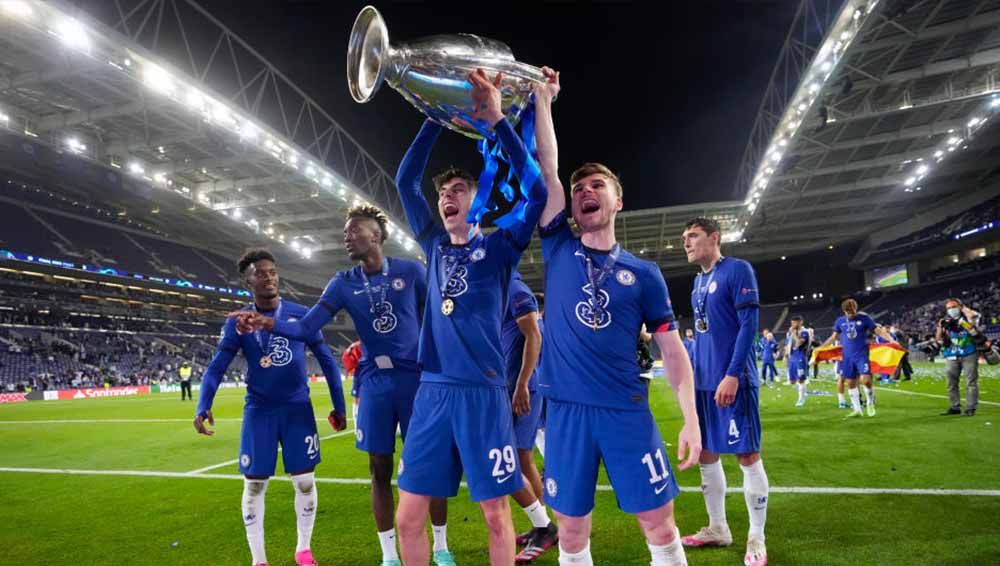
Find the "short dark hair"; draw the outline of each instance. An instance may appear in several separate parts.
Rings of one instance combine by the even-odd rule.
[[[261,260],[268,260],[273,263],[277,263],[273,255],[267,248],[253,248],[246,251],[237,263],[238,270],[241,276],[245,274],[246,269],[251,265]]]
[[[795,316],[791,317],[790,321],[795,322],[804,322],[803,316],[799,315],[793,315]]]
[[[685,224],[684,230],[689,230],[696,227],[703,229],[708,235],[715,233],[721,233],[721,228],[717,220],[705,217],[694,217]]]
[[[623,197],[623,186],[619,178],[610,168],[605,165],[600,163],[589,162],[583,164],[574,171],[570,178],[570,187],[574,185],[580,180],[595,174],[600,174],[614,181],[616,192],[618,197]]]
[[[953,302],[957,304],[961,307],[965,306],[964,305],[963,302],[959,299],[955,297],[950,297],[945,300],[945,304],[950,303],[948,302]]]
[[[444,184],[454,179],[461,179],[467,182],[471,189],[476,189],[477,180],[472,174],[465,170],[451,165],[450,167],[433,177],[434,186],[436,191],[440,191]]]
[[[378,225],[380,232],[380,243],[384,243],[388,234],[388,218],[382,210],[372,205],[363,204],[355,206],[350,209],[347,214],[348,221],[357,218],[369,219],[375,221]]]

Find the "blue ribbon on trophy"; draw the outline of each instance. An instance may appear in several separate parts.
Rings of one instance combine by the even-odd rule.
[[[383,83],[387,83],[415,107],[434,121],[465,136],[479,140],[478,148],[485,162],[479,178],[477,194],[466,219],[475,226],[481,223],[484,216],[500,208],[494,194],[498,191],[514,207],[493,223],[502,228],[524,218],[527,192],[537,179],[538,171],[516,171],[520,182],[518,192],[510,185],[514,174],[494,132],[472,119],[471,86],[467,79],[469,73],[481,67],[490,76],[501,73],[501,104],[510,123],[516,127],[520,121],[522,138],[530,154],[535,155],[533,86],[547,81],[541,69],[517,61],[507,45],[496,40],[467,34],[439,35],[391,45],[384,20],[376,8],[367,5],[359,14],[351,31],[348,48],[348,86],[354,100],[363,103],[371,99]],[[501,162],[508,165],[507,175],[498,181],[497,176]]]

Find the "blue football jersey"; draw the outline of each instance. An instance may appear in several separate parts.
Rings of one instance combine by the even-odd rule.
[[[468,244],[454,245],[441,225],[435,222],[421,185],[430,152],[443,127],[430,121],[426,121],[401,162],[396,178],[399,195],[412,231],[428,259],[428,293],[420,337],[419,360],[423,369],[422,382],[497,387],[506,387],[506,364],[501,343],[501,331],[511,277],[530,239],[547,200],[547,189],[537,164],[509,122],[503,120],[493,127],[499,141],[509,157],[512,169],[522,186],[521,215],[507,225],[487,235],[477,234]]]
[[[761,355],[762,361],[773,362],[774,358],[774,354],[775,342],[773,338],[769,339],[763,337],[760,339]]]
[[[271,334],[263,330],[254,333],[238,334],[235,325],[236,320],[232,318],[225,323],[219,345],[219,350],[242,351],[247,363],[247,372],[245,379],[247,387],[246,406],[251,408],[271,406],[275,404],[289,402],[304,402],[309,400],[309,393],[305,351],[306,343]],[[307,310],[304,306],[283,300],[276,312],[260,311],[265,315],[272,316],[277,320],[294,321],[303,317]],[[266,355],[270,356],[271,366],[267,368],[261,367],[261,359]],[[322,334],[316,333],[311,342],[323,342]],[[253,310],[250,305],[240,310]]]
[[[516,385],[522,364],[525,339],[517,323],[518,319],[527,314],[538,311],[537,302],[530,288],[524,283],[519,274],[515,273],[509,291],[508,308],[505,314],[501,335],[502,348],[506,362],[507,389],[513,389]],[[529,391],[535,392],[537,388],[537,370],[529,380]]]
[[[540,374],[540,389],[543,395],[554,400],[622,410],[648,410],[647,387],[640,377],[636,350],[642,324],[651,332],[674,330],[676,326],[666,284],[658,267],[623,250],[608,275],[592,295],[586,261],[587,256],[598,271],[610,253],[587,248],[572,232],[563,213],[541,231],[543,256],[545,263],[545,336]]]
[[[745,360],[733,360],[741,327],[739,310],[751,307],[759,307],[759,293],[756,279],[752,266],[747,262],[738,258],[723,257],[715,265],[712,272],[697,276],[692,294],[692,304],[696,312],[701,308],[698,303],[703,303],[707,325],[707,331],[699,331],[696,324],[695,337],[696,341],[694,371],[696,390],[714,391],[733,366],[742,385],[758,386],[757,368],[752,347],[747,348]],[[753,331],[756,334],[756,321],[752,321]],[[747,344],[752,344],[752,338]]]
[[[876,328],[876,323],[866,313],[857,313],[853,318],[849,318],[845,315],[840,316],[834,323],[834,331],[838,333],[842,345],[844,358],[868,354],[868,336]]]
[[[801,328],[798,332],[798,337],[803,341],[797,348],[795,343],[794,336],[790,334],[787,339],[790,347],[790,355],[804,357],[809,348],[811,337],[809,333],[805,328]]]
[[[509,236],[507,230],[498,230],[486,236],[479,235],[466,246],[453,246],[442,228],[420,239],[429,260],[428,298],[421,331],[419,360],[424,370],[423,381],[484,386],[506,386],[506,364],[501,344],[501,330],[511,277],[523,250]],[[444,291],[454,307],[450,315],[443,314],[442,305],[445,299],[439,291],[443,272],[456,254],[468,257],[454,270]]]
[[[363,355],[356,373],[363,374],[376,368],[375,359],[380,356],[390,357],[395,368],[419,372],[418,349],[420,326],[420,312],[427,294],[426,270],[421,263],[413,260],[387,257],[383,260],[389,263],[386,276],[381,272],[370,274],[363,273],[360,264],[349,270],[337,273],[328,284],[318,304],[329,312],[331,317],[344,308],[351,317],[363,347]],[[367,290],[365,283],[366,277],[368,281]]]

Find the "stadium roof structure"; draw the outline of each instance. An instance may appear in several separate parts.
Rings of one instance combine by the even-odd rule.
[[[65,1],[37,2],[3,0],[0,13],[0,126],[143,180],[161,192],[155,207],[121,202],[128,215],[192,243],[233,256],[249,244],[287,245],[300,256],[294,263],[298,280],[319,285],[324,276],[346,266],[339,235],[344,210],[356,202],[370,202],[387,210],[393,222],[389,253],[419,257],[420,250],[401,227],[404,216],[390,176],[329,114],[242,39],[193,0],[119,0],[85,4],[90,14]],[[988,135],[1000,106],[1000,0],[802,0],[780,53],[742,159],[732,201],[624,212],[618,219],[618,238],[631,252],[658,263],[667,275],[688,271],[679,237],[684,220],[699,214],[720,219],[731,253],[755,260],[775,259],[860,239],[974,186],[989,183],[999,160],[996,135]],[[537,283],[541,276],[540,246],[536,238],[521,264],[526,281]]]
[[[191,0],[119,0],[85,4],[89,14],[69,3],[2,0],[0,12],[0,127],[110,168],[159,190],[153,207],[139,199],[117,203],[125,213],[189,243],[235,256],[246,246],[264,244],[297,252],[284,254],[304,274],[327,275],[347,263],[342,253],[322,253],[342,248],[341,230],[345,211],[354,203],[371,202],[387,211],[391,219],[389,249],[391,254],[418,257],[419,249],[404,230],[394,230],[403,217],[392,177],[321,107],[246,42]],[[320,285],[318,277],[298,277]],[[92,195],[99,203],[107,195]]]
[[[996,135],[1000,100],[1000,0],[847,1],[832,11],[828,2],[803,0],[772,75],[741,165],[735,191],[744,202],[737,229],[729,238],[764,259],[815,250],[861,238],[916,215],[965,192],[993,184],[999,193],[1000,137]]]

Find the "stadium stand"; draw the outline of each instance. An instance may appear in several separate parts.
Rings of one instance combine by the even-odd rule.
[[[906,236],[881,244],[876,251],[869,256],[867,262],[874,263],[890,261],[901,256],[910,254],[939,245],[966,231],[977,228],[995,221],[1000,220],[1000,195],[958,214],[953,215],[939,222]]]

